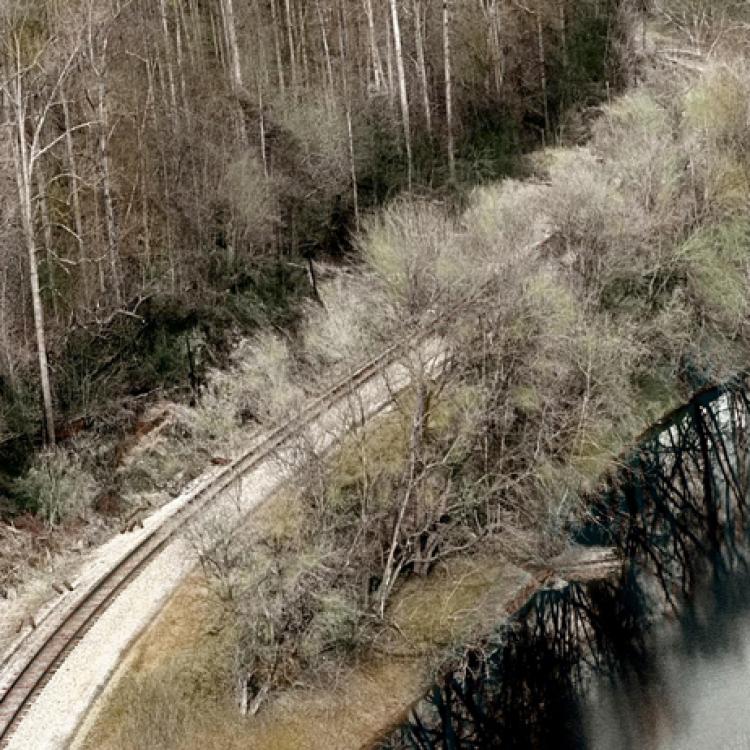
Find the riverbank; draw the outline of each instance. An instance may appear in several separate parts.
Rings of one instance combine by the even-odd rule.
[[[582,747],[626,749],[637,743],[651,748],[730,747],[719,738],[742,736],[743,720],[726,716],[726,726],[716,727],[718,686],[684,683],[684,678],[717,668],[737,683],[748,679],[741,663],[727,664],[746,653],[750,548],[750,529],[746,521],[750,498],[749,405],[746,378],[737,378],[712,392],[699,394],[648,435],[592,504],[592,520],[581,532],[582,538],[605,540],[616,546],[623,570],[606,581],[570,581],[536,593],[504,632],[483,649],[466,650],[459,669],[440,678],[410,719],[382,746],[391,750],[413,747],[440,748],[449,738],[456,748],[514,746],[578,750]],[[704,707],[703,724],[680,712],[693,700]]]

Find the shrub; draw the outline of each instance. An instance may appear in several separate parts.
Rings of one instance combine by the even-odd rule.
[[[337,101],[326,100],[317,92],[311,95],[297,95],[286,99],[279,97],[274,110],[279,125],[285,129],[295,148],[299,150],[300,164],[315,186],[325,196],[332,195],[344,190],[350,178],[350,159],[348,149],[347,125],[343,108]]]
[[[232,355],[230,369],[211,372],[199,403],[190,413],[190,426],[196,438],[211,443],[232,444],[239,436],[239,430],[244,422],[265,423],[289,414],[297,408],[304,396],[302,389],[293,381],[294,360],[287,344],[277,333],[264,332],[239,344]]]
[[[322,592],[315,599],[316,610],[310,622],[301,647],[301,653],[306,662],[313,664],[322,656],[331,652],[349,649],[357,642],[361,615],[356,598],[340,590]]]
[[[518,252],[543,239],[546,229],[544,222],[539,220],[539,210],[544,203],[545,189],[542,185],[525,183],[514,180],[506,180],[496,185],[484,186],[473,191],[469,206],[462,218],[462,223],[470,237],[464,248],[471,243],[477,248],[474,254],[485,254],[491,263]]]
[[[747,156],[750,145],[750,90],[745,81],[748,74],[746,67],[721,65],[709,68],[697,83],[690,88],[683,98],[684,113],[682,135],[685,153],[689,158],[696,191],[700,199],[700,210],[709,217],[721,220],[728,215],[739,215],[745,212],[750,195],[750,161]]]
[[[685,118],[685,125],[691,130],[699,132],[706,138],[715,142],[738,148],[746,141],[748,134],[748,86],[742,78],[744,71],[734,70],[725,65],[709,68],[703,75],[697,84],[690,88],[684,98]]]
[[[203,445],[192,442],[172,434],[169,439],[160,437],[156,442],[138,455],[136,460],[129,461],[122,470],[121,480],[126,490],[128,504],[137,505],[143,501],[142,493],[150,493],[155,491],[173,493],[178,491],[186,483],[197,476],[203,464],[198,460],[199,452]]]
[[[220,192],[221,196],[230,208],[236,235],[228,239],[231,244],[240,240],[243,245],[250,242],[256,247],[264,247],[272,241],[275,226],[278,221],[277,215],[278,210],[272,191],[272,186],[263,171],[263,167],[256,156],[243,154],[227,166]],[[230,263],[234,260],[230,255],[227,259]]]
[[[435,203],[424,201],[397,201],[392,204],[377,218],[369,221],[360,244],[366,263],[376,276],[393,303],[408,315],[416,318],[445,303],[467,288],[475,277],[476,270],[462,254],[455,222],[443,207]]]
[[[645,223],[645,231],[652,224],[657,228],[670,226],[675,216],[679,221],[685,211],[680,209],[684,201],[681,194],[684,157],[680,154],[679,145],[674,136],[674,117],[668,106],[657,100],[655,94],[647,89],[638,89],[605,108],[603,116],[593,128],[593,150],[605,163],[605,171],[621,190],[636,199],[642,211],[641,221]]]
[[[389,335],[395,326],[395,313],[391,304],[384,294],[378,280],[369,273],[359,277],[341,276],[321,286],[320,292],[325,308],[309,306],[302,334],[306,356],[314,366],[316,376],[324,369],[339,366],[352,367],[376,355],[392,342]]]
[[[746,221],[734,221],[700,230],[691,237],[681,251],[687,273],[689,289],[701,312],[728,336],[739,330],[747,320],[750,309],[750,224]]]
[[[25,505],[52,526],[56,526],[64,522],[83,517],[90,507],[94,497],[95,485],[93,478],[83,467],[79,458],[73,453],[58,449],[40,455],[25,475],[16,480],[15,485],[16,494]]]
[[[702,189],[702,204],[703,212],[720,220],[730,216],[740,216],[745,212],[750,198],[750,171],[735,154],[728,154],[719,152],[711,155],[702,150],[694,161],[697,176],[700,180],[698,187]]]
[[[287,415],[297,407],[304,394],[302,389],[295,381],[295,360],[285,339],[279,334],[272,332],[264,332],[237,347],[232,357],[233,371],[230,376],[234,381],[235,390],[233,400],[241,410],[253,412],[258,420],[271,419]]]
[[[545,200],[545,213],[550,226],[562,241],[561,254],[565,264],[579,274],[587,290],[597,294],[611,278],[628,277],[639,274],[644,264],[644,246],[648,237],[648,218],[631,193],[622,189],[591,151],[584,149],[568,152],[559,152],[549,168],[550,188]]]

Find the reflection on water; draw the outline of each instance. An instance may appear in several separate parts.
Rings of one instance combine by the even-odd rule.
[[[619,676],[595,679],[586,701],[587,745],[596,750],[712,750],[750,750],[750,587],[750,576],[735,570],[713,578],[711,584],[697,592],[679,620],[660,624],[655,628],[644,656],[652,665],[649,679],[638,685]]]
[[[381,746],[390,750],[417,749],[521,748],[651,750],[750,748],[750,576],[747,515],[750,510],[750,402],[746,385],[715,390],[700,394],[647,435],[637,451],[592,507],[596,522],[581,531],[579,542],[616,546],[625,564],[617,579],[569,585],[541,591],[480,650],[468,651],[413,712],[411,719]]]

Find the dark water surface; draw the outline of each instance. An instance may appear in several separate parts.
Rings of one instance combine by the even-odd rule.
[[[746,572],[735,571],[717,578],[695,595],[688,610],[677,620],[657,623],[652,629],[642,663],[649,666],[644,680],[632,680],[622,675],[597,675],[583,700],[586,732],[583,746],[604,750],[630,750],[651,748],[655,750],[750,749],[750,578]]]
[[[456,657],[454,671],[444,676],[383,748],[455,749],[472,748],[593,748],[597,750],[750,749],[750,549],[746,523],[750,502],[750,451],[748,447],[749,404],[745,382],[703,392],[651,431],[623,469],[592,504],[595,520],[577,533],[579,543],[614,545],[624,561],[622,572],[612,579],[587,583],[559,582],[552,588],[538,592],[510,623],[505,623],[483,648]]]

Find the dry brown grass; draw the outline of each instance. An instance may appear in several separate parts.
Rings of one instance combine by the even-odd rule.
[[[336,679],[315,683],[315,676],[308,676],[311,686],[281,692],[254,718],[242,719],[231,698],[229,654],[222,650],[223,634],[211,634],[211,600],[195,578],[177,592],[151,628],[138,640],[114,684],[104,695],[93,725],[77,745],[84,750],[177,750],[230,750],[250,747],[259,750],[347,750],[369,746],[403,716],[406,710],[428,689],[436,663],[451,644],[464,643],[502,617],[508,605],[529,582],[529,576],[498,557],[453,559],[426,579],[406,585],[394,601],[390,614],[401,633],[382,640],[377,647],[337,673]]]

